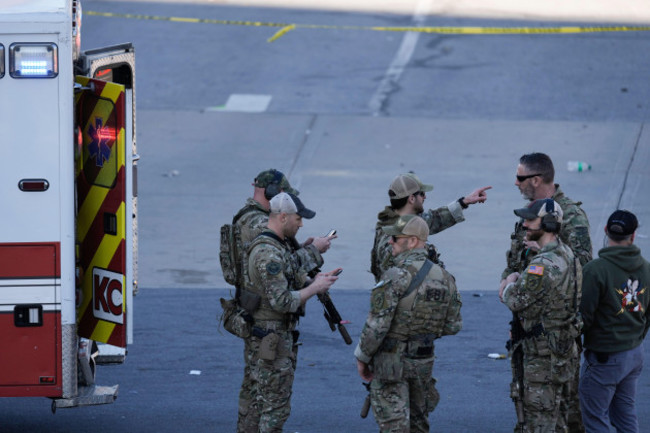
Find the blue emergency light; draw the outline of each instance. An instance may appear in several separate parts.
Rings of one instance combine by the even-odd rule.
[[[10,75],[14,78],[52,78],[58,76],[58,50],[56,44],[52,43],[15,43],[9,46],[9,69]]]

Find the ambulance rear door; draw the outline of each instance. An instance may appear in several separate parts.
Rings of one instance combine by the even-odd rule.
[[[137,159],[135,140],[135,75],[133,46],[128,44],[81,53],[77,69],[84,75],[77,75],[75,97],[77,147],[76,151],[77,263],[78,282],[77,299],[78,332],[80,337],[122,348],[132,342],[133,296],[137,286]],[[114,361],[122,361],[125,351],[116,351]]]

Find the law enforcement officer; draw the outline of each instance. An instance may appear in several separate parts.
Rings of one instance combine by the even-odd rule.
[[[576,337],[580,335],[581,322],[577,313],[580,300],[580,291],[582,275],[580,263],[568,246],[563,243],[559,236],[563,215],[561,207],[552,198],[532,201],[527,208],[515,210],[515,214],[524,220],[522,225],[526,232],[526,242],[536,242],[540,249],[521,275],[517,271],[508,275],[500,285],[499,296],[509,309],[518,314],[523,335],[513,336],[514,351],[523,350],[522,365],[513,362],[513,370],[521,368],[512,375],[521,380],[512,387],[512,395],[518,414],[518,423],[514,431],[523,432],[548,432],[565,431],[568,427],[568,411],[561,410],[561,405],[569,396],[574,374],[573,366],[580,360]]]
[[[326,292],[337,279],[333,272],[317,274],[312,281],[301,268],[288,242],[289,238],[294,238],[302,224],[302,218],[313,218],[315,213],[304,206],[297,196],[282,191],[270,200],[270,211],[267,229],[255,238],[249,250],[244,290],[257,299],[257,306],[252,312],[253,322],[252,335],[250,339],[252,390],[257,402],[253,407],[257,412],[259,423],[257,432],[280,432],[290,413],[290,400],[297,357],[297,337],[296,324],[307,300],[317,294]]]
[[[650,326],[650,264],[641,255],[641,251],[634,243],[638,220],[632,212],[617,209],[609,218],[605,230],[608,245],[598,252],[599,257],[585,265],[583,273],[582,299],[580,309],[584,322],[584,360],[579,391],[584,424],[588,433],[610,433],[610,422],[618,432],[639,433],[639,428],[635,403],[637,382],[642,370],[644,354],[643,341]]]
[[[297,196],[299,192],[291,186],[287,178],[280,170],[270,169],[261,172],[256,176],[252,184],[254,188],[253,197],[247,199],[245,204],[233,217],[236,247],[240,257],[237,263],[240,267],[238,275],[244,275],[247,261],[245,255],[255,237],[267,228],[269,217],[269,201],[280,192],[287,192]],[[251,384],[250,369],[252,360],[248,337],[244,341],[244,350],[245,368],[239,397],[238,432],[257,431],[258,417],[258,411],[250,407],[255,404],[255,395]],[[305,273],[309,273],[323,266],[323,259],[321,255],[329,249],[331,240],[337,236],[308,238],[302,246],[298,244],[295,238],[291,238],[291,246],[297,257],[299,265]],[[241,284],[237,288],[236,299],[240,299]]]
[[[491,188],[490,186],[477,189],[467,196],[462,197],[446,206],[433,210],[424,210],[423,204],[426,198],[426,193],[433,189],[432,185],[423,184],[414,173],[408,173],[397,176],[391,183],[388,192],[391,204],[378,214],[373,248],[371,252],[371,271],[377,283],[380,279],[381,275],[388,269],[393,266],[392,250],[389,241],[390,237],[383,232],[382,228],[394,225],[401,215],[417,215],[423,218],[428,225],[430,234],[435,234],[465,220],[463,210],[472,204],[485,202],[487,198],[486,191]],[[443,264],[439,261],[437,252],[432,244],[427,244],[429,256],[435,263]]]
[[[372,381],[370,385],[371,405],[381,432],[429,432],[428,415],[438,403],[439,397],[432,374],[434,359],[434,340],[443,336],[456,334],[462,328],[461,301],[453,276],[441,267],[428,260],[425,245],[429,232],[429,226],[425,220],[415,215],[405,215],[398,218],[394,225],[384,227],[383,231],[389,238],[395,265],[384,273],[372,293],[370,311],[362,331],[359,343],[355,350],[359,375],[366,381]]]
[[[561,207],[563,214],[562,226],[559,236],[563,243],[568,245],[583,266],[592,259],[592,247],[589,230],[589,224],[587,216],[580,206],[582,202],[576,202],[567,197],[560,188],[559,184],[554,183],[554,168],[553,163],[549,156],[543,153],[532,153],[521,156],[517,170],[515,183],[524,198],[530,202],[541,199],[551,198]],[[513,272],[523,272],[533,257],[540,249],[536,242],[526,240],[526,231],[521,220],[515,224],[515,230],[511,235],[511,248],[506,252],[507,266],[502,273],[502,281]],[[579,360],[573,367],[574,371],[572,394],[562,409],[569,411],[569,432],[574,433],[584,432],[577,393],[580,365]]]

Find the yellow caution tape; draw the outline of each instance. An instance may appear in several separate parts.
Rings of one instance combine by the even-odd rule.
[[[153,20],[177,22],[228,25],[262,27],[277,27],[281,29],[266,41],[272,42],[278,39],[288,32],[297,28],[306,29],[322,29],[357,30],[395,32],[413,32],[447,34],[474,35],[505,35],[526,34],[530,35],[541,34],[565,34],[611,32],[650,31],[650,26],[587,26],[583,27],[577,26],[551,27],[474,27],[392,27],[358,26],[316,25],[279,23],[254,21],[223,20],[158,16],[89,11],[83,11],[85,15],[93,16],[145,20]]]

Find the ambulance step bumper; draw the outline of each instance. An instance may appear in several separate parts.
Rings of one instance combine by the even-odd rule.
[[[116,398],[117,398],[119,385],[109,386],[101,386],[93,385],[89,386],[79,387],[78,396],[71,398],[54,399],[52,403],[52,410],[54,411],[58,408],[68,408],[80,406],[85,406],[107,404],[113,403]]]

